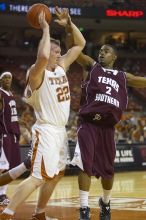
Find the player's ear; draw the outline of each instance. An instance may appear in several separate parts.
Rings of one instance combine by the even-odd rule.
[[[115,54],[114,54],[113,59],[114,63],[117,59],[117,55]]]

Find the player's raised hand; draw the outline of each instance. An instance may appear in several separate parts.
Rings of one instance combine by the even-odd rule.
[[[55,13],[57,17],[57,19],[55,19],[55,23],[56,22],[60,25],[65,27],[68,23],[71,23],[71,19],[69,14],[69,10],[67,8],[60,10],[58,6],[56,6],[55,9]]]
[[[38,19],[41,29],[43,29],[49,26],[48,25],[48,24],[45,19],[45,14],[42,10],[38,17]]]

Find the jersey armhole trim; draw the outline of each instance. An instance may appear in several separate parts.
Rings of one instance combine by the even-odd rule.
[[[57,65],[60,67],[64,70],[64,71],[66,75],[66,71],[62,65]],[[69,69],[69,68],[68,67],[68,69]]]
[[[34,91],[36,90],[36,91],[40,88],[44,81],[45,73],[45,72],[44,70],[42,81],[40,84]]]

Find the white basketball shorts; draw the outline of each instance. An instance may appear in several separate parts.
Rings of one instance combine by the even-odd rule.
[[[35,124],[32,129],[32,143],[33,147],[32,162],[32,170],[31,175],[39,179],[44,179],[53,178],[56,174],[57,176],[59,172],[64,170],[67,162],[67,160],[68,144],[66,131],[65,127],[57,127],[50,125],[46,124],[40,125]]]

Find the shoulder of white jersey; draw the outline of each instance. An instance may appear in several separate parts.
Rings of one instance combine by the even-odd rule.
[[[50,73],[54,72],[54,75],[59,75],[66,74],[66,72],[63,67],[58,65],[58,67],[57,65],[54,71],[45,70],[45,73]]]
[[[66,73],[66,72],[62,66],[58,65],[55,69],[55,71],[60,72],[58,73],[62,72]]]

